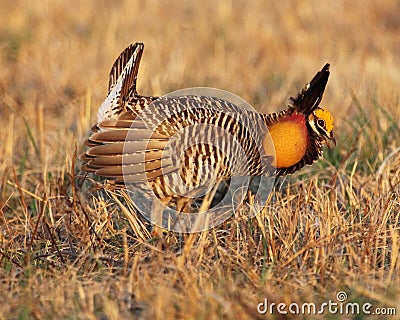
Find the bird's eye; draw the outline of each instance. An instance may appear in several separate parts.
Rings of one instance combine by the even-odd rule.
[[[317,125],[322,128],[326,127],[325,126],[325,120],[321,119],[318,119],[317,121]]]

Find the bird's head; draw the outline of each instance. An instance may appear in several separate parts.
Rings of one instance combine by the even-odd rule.
[[[336,143],[333,132],[334,126],[334,121],[330,112],[320,107],[319,107],[330,73],[330,65],[326,64],[314,77],[295,97],[291,97],[289,101],[289,108],[282,111],[264,116],[265,122],[267,126],[275,148],[276,157],[276,174],[281,175],[290,174],[302,168],[303,166],[311,164],[322,156],[324,144],[331,148],[335,147]],[[264,142],[264,149],[269,149],[268,143]]]
[[[321,141],[325,141],[325,142],[329,148],[334,148],[336,144],[336,141],[333,133],[334,123],[333,117],[329,111],[319,107],[317,107],[308,117],[308,123],[313,133],[315,138]]]

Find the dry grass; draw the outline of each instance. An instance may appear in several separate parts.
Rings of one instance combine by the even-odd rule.
[[[266,3],[233,1],[173,2],[107,1],[15,1],[1,1],[2,22],[0,28],[0,156],[0,298],[0,318],[36,319],[49,318],[100,319],[141,318],[145,319],[286,318],[282,315],[259,315],[256,306],[266,298],[276,303],[336,301],[337,291],[345,291],[352,302],[369,302],[376,306],[395,306],[400,313],[400,170],[399,119],[400,48],[398,39],[400,30],[400,6],[394,1],[287,1]],[[328,60],[332,65],[332,75],[323,101],[335,115],[339,143],[334,151],[326,153],[324,160],[279,184],[267,208],[256,218],[237,217],[210,231],[189,236],[169,234],[164,240],[150,238],[131,209],[100,190],[91,197],[85,188],[74,188],[76,153],[106,92],[108,71],[114,59],[125,46],[133,41],[144,41],[146,46],[139,82],[140,93],[159,94],[190,86],[211,86],[231,91],[250,101],[260,111],[271,112],[283,106],[289,94],[293,94]]]

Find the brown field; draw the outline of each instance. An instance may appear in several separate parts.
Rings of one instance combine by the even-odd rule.
[[[337,302],[337,292],[347,293],[347,302],[373,305],[371,312],[396,310],[398,319],[400,311],[400,19],[400,1],[381,0],[329,1],[123,1],[15,1],[0,1],[0,263],[0,319],[286,319],[294,316],[277,313],[258,314],[257,305],[267,299],[269,303],[312,303]],[[115,197],[74,188],[76,153],[81,151],[81,144],[96,116],[97,109],[106,95],[109,69],[117,56],[128,44],[141,40],[146,46],[139,75],[139,93],[156,95],[191,86],[208,86],[228,90],[246,99],[259,111],[272,112],[285,107],[288,97],[295,94],[326,62],[330,62],[332,73],[322,103],[335,115],[337,147],[316,164],[282,180],[274,191],[271,201],[256,218],[236,217],[211,230],[190,236],[170,234],[163,239],[151,238],[138,223],[134,211]],[[367,319],[367,315],[323,313],[320,318],[339,319]]]

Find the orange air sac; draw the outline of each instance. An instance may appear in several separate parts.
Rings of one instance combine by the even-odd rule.
[[[275,148],[276,156],[276,168],[287,168],[299,162],[304,156],[307,149],[309,138],[306,122],[304,115],[295,114],[286,118],[280,119],[277,123],[272,125],[269,130]]]

